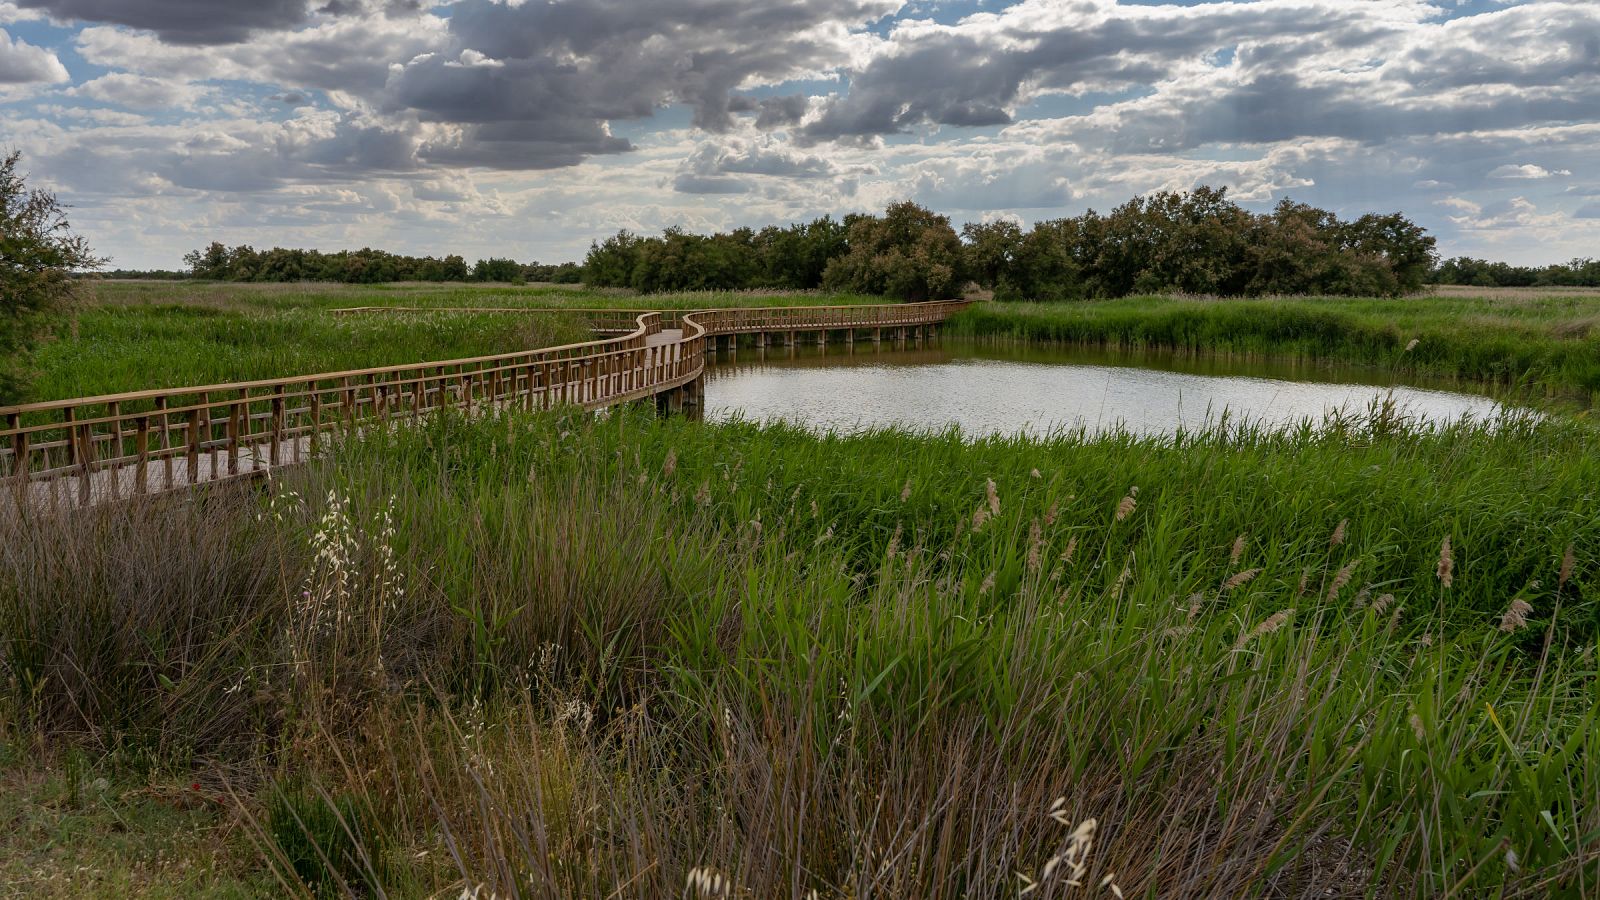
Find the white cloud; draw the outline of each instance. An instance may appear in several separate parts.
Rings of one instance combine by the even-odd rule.
[[[1568,170],[1561,170],[1551,171],[1537,165],[1527,164],[1518,165],[1506,164],[1496,168],[1489,173],[1488,178],[1515,180],[1537,180],[1558,177],[1570,176],[1572,172]]]
[[[90,99],[128,108],[144,110],[181,108],[188,109],[210,92],[206,88],[185,82],[120,72],[105,75],[67,90],[68,95]]]
[[[70,75],[55,54],[46,49],[34,46],[20,39],[13,39],[9,33],[0,28],[0,85],[55,84],[70,80]]]

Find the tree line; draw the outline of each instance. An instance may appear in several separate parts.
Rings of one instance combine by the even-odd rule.
[[[230,247],[216,241],[183,257],[190,277],[220,281],[264,282],[324,281],[365,284],[404,281],[445,282],[485,281],[519,283],[530,281],[565,283],[581,282],[581,271],[575,262],[555,265],[527,264],[504,258],[481,259],[471,266],[460,255],[415,257],[367,248],[327,253],[316,250],[275,248],[261,252],[248,245]]]
[[[910,300],[958,297],[970,283],[992,291],[999,300],[1059,301],[1167,293],[1231,296],[1294,295],[1399,296],[1435,284],[1489,287],[1600,286],[1600,260],[1580,259],[1539,268],[1464,257],[1439,262],[1433,237],[1401,214],[1368,214],[1347,222],[1326,210],[1284,199],[1270,213],[1250,213],[1228,198],[1226,189],[1201,187],[1189,192],[1161,192],[1135,198],[1109,212],[1042,221],[1026,229],[1010,221],[968,223],[958,233],[948,218],[909,201],[893,204],[882,215],[854,214],[779,227],[743,228],[706,235],[670,228],[654,238],[623,231],[592,244],[584,263],[528,264],[498,257],[469,264],[459,255],[414,257],[372,249],[335,252],[213,244],[185,256],[186,273],[110,272],[107,277],[188,277],[227,281],[446,282],[554,282],[630,288],[643,292],[768,289],[845,291]]]
[[[1437,284],[1482,287],[1532,287],[1537,286],[1600,287],[1600,259],[1578,258],[1563,264],[1555,264],[1541,267],[1515,266],[1505,263],[1467,257],[1460,257],[1444,261],[1435,271],[1430,282]]]
[[[761,288],[838,290],[916,300],[956,297],[970,282],[993,291],[998,299],[1071,300],[1170,292],[1227,296],[1290,294],[1393,296],[1416,291],[1426,282],[1436,263],[1435,239],[1401,214],[1370,214],[1345,222],[1332,212],[1285,200],[1270,213],[1254,214],[1228,199],[1226,190],[1201,187],[1191,192],[1163,192],[1136,198],[1103,215],[1092,209],[1080,216],[1039,222],[1028,229],[1008,221],[966,224],[958,234],[948,218],[908,201],[891,205],[883,215],[848,215],[840,222],[826,216],[809,223],[699,235],[671,228],[659,237],[642,237],[625,231],[592,245],[583,267],[585,281],[592,285],[630,287],[643,292]]]

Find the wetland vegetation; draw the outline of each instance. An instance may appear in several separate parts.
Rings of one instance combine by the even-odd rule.
[[[8,507],[0,527],[0,882],[37,895],[681,896],[1219,896],[1588,896],[1600,886],[1596,652],[1600,643],[1600,440],[1586,416],[1559,413],[1466,424],[1420,422],[1384,405],[1300,427],[1020,436],[870,429],[850,436],[734,421],[710,425],[627,410],[440,417],[335,441],[321,459],[260,484],[227,486],[55,515]],[[37,391],[210,380],[516,349],[581,333],[581,317],[449,312],[345,321],[328,313],[339,306],[620,308],[864,301],[801,293],[648,296],[551,286],[106,284],[38,351]],[[1589,385],[1581,361],[1600,298],[1519,295],[1486,299],[1208,301],[1166,298],[1057,305],[981,304],[947,329],[986,340],[1062,342],[1361,363],[1369,381],[1427,373],[1521,384],[1564,397]]]

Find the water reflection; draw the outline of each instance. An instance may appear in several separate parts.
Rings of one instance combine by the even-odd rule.
[[[1337,412],[1360,412],[1389,396],[1403,414],[1435,422],[1494,417],[1502,407],[1490,398],[1417,386],[1391,386],[1384,373],[1284,361],[1262,362],[1214,356],[1189,358],[1168,353],[1125,354],[1091,349],[988,346],[946,339],[936,346],[901,349],[861,342],[820,351],[812,347],[744,348],[720,355],[706,382],[706,416],[713,420],[737,416],[756,421],[788,420],[818,429],[850,430],[892,425],[930,430],[957,424],[968,434],[1041,433],[1057,428],[1103,431],[1119,426],[1140,434],[1171,434],[1180,428],[1196,429],[1223,416],[1271,425],[1291,424]]]

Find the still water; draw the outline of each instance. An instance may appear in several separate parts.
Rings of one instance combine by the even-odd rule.
[[[1330,413],[1360,413],[1389,397],[1402,414],[1431,422],[1495,417],[1502,406],[1489,398],[1427,387],[1397,386],[1381,371],[1321,367],[1303,363],[1249,361],[1155,353],[1127,354],[1095,349],[1011,347],[945,339],[933,347],[897,350],[865,343],[845,347],[754,350],[719,354],[707,377],[705,415],[710,420],[788,421],[816,429],[846,431],[893,425],[922,430],[958,425],[968,435],[1083,429],[1094,432],[1122,427],[1139,434],[1166,434],[1199,428],[1222,418],[1274,426],[1321,420]]]

